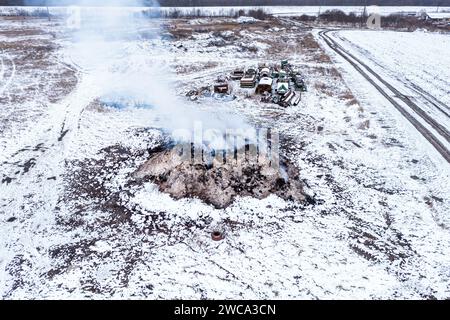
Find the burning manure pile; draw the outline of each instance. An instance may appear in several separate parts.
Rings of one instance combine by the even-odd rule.
[[[261,151],[256,146],[247,144],[230,152],[222,151],[216,152],[210,151],[204,147],[195,148],[192,144],[172,147],[161,147],[151,152],[150,159],[141,166],[134,174],[134,178],[139,181],[151,181],[159,186],[160,191],[170,194],[173,198],[178,199],[189,197],[196,197],[217,208],[224,208],[231,204],[237,196],[249,196],[260,199],[266,198],[271,194],[275,194],[286,200],[302,201],[306,200],[299,178],[299,171],[289,161],[280,159],[276,155]]]

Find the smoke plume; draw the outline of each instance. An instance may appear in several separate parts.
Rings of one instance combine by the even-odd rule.
[[[151,108],[157,120],[157,125],[168,132],[174,132],[173,138],[177,140],[188,140],[193,141],[194,129],[200,123],[203,130],[208,131],[207,138],[213,147],[226,147],[223,140],[224,133],[229,129],[251,130],[250,126],[236,115],[205,111],[200,110],[197,105],[188,101],[184,98],[176,95],[174,82],[178,79],[166,63],[167,53],[159,40],[160,34],[159,19],[151,19],[143,14],[143,2],[136,0],[113,0],[111,7],[86,8],[88,7],[73,8],[68,26],[73,28],[74,45],[71,53],[75,61],[94,80],[94,85],[101,100],[107,103],[112,103],[135,107],[144,107]],[[90,1],[80,0],[78,6],[89,5]],[[158,6],[158,2],[153,2],[154,7]],[[179,134],[188,132],[193,134]],[[134,6],[127,8],[123,6]]]

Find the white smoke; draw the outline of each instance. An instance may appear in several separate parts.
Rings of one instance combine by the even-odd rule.
[[[141,0],[113,0],[110,7],[85,8],[81,6],[90,5],[91,1],[79,0],[76,19],[77,24],[74,29],[74,46],[72,54],[77,62],[86,72],[95,78],[95,86],[102,101],[151,107],[158,121],[157,125],[170,132],[194,132],[194,124],[201,122],[203,130],[213,130],[224,133],[228,130],[239,129],[247,130],[251,127],[238,116],[230,114],[208,112],[200,110],[197,105],[188,101],[183,97],[178,97],[175,92],[175,86],[176,76],[165,63],[167,54],[161,46],[155,45],[160,34],[159,19],[150,19],[142,13],[144,4]],[[174,139],[191,139],[185,135],[175,134]],[[223,145],[222,141],[209,141],[211,145]],[[154,7],[158,6],[157,2],[153,2]],[[135,8],[123,8],[131,5]],[[218,137],[224,136],[217,133]]]

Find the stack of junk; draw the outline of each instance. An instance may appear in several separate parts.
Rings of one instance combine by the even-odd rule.
[[[250,67],[245,70],[240,68],[235,69],[229,77],[233,80],[240,80],[240,88],[256,88],[255,93],[262,96],[260,101],[269,103],[270,102],[278,104],[285,107],[298,105],[301,99],[301,92],[305,92],[307,89],[304,78],[301,73],[290,64],[287,60],[283,60],[279,65],[271,66],[264,64],[260,64],[259,67]]]
[[[307,89],[303,75],[288,62],[288,60],[284,60],[279,64],[270,66],[266,64],[261,64],[257,67],[235,68],[228,77],[219,76],[213,86],[213,93],[210,86],[203,87],[197,90],[191,90],[186,95],[192,100],[196,100],[200,97],[213,97],[219,100],[227,101],[237,98],[231,94],[232,88],[230,85],[229,80],[239,81],[240,88],[251,89],[255,88],[255,93],[261,96],[261,101],[267,103],[274,103],[284,107],[294,106],[298,105],[301,99],[301,92],[307,91]]]
[[[192,101],[196,101],[200,97],[211,97],[221,101],[230,101],[235,99],[236,97],[230,93],[231,89],[228,82],[229,79],[227,77],[219,76],[213,86],[213,91],[211,91],[211,86],[204,86],[199,89],[195,90],[191,90],[185,95]]]

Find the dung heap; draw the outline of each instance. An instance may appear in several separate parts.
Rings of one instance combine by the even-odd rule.
[[[217,154],[205,161],[206,150],[202,152],[201,161],[196,161],[191,157],[187,160],[177,147],[163,150],[159,149],[151,153],[150,159],[143,164],[133,175],[137,181],[152,181],[159,186],[160,191],[170,194],[173,198],[178,199],[189,197],[196,197],[217,208],[224,208],[231,204],[237,196],[249,196],[261,199],[265,198],[271,194],[275,194],[286,200],[303,201],[305,197],[299,177],[299,171],[290,162],[281,160],[275,167],[268,156],[250,156],[248,145],[228,156],[222,152],[220,158]]]

